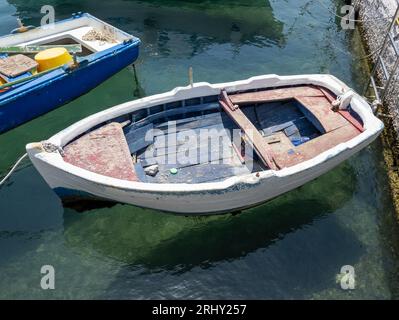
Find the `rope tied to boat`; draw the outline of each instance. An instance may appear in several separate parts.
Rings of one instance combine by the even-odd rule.
[[[27,155],[27,153],[25,153],[25,154],[21,156],[13,166],[11,169],[7,174],[0,182],[0,186],[2,186],[12,174],[17,168],[22,161]]]
[[[39,144],[42,150],[49,153],[59,152],[62,157],[64,153],[63,149],[59,146],[52,143],[48,141],[41,141]],[[6,175],[0,182],[0,188],[15,171],[18,167],[19,165],[28,154],[26,153],[19,158],[10,170]]]

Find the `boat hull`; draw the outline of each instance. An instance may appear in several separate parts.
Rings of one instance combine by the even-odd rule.
[[[135,61],[139,54],[139,42],[129,42],[106,51],[94,54],[78,68],[74,70],[68,70],[61,68],[19,87],[9,93],[3,93],[0,97],[0,133],[5,132],[35,118],[59,107],[71,101],[88,92],[103,82],[110,77]]]
[[[305,184],[321,176],[352,156],[371,143],[379,135],[376,134],[355,147],[342,152],[317,165],[290,175],[283,176],[271,175],[254,183],[242,183],[223,190],[212,190],[186,193],[182,192],[171,192],[159,193],[139,191],[101,185],[92,182],[53,167],[38,159],[32,154],[30,158],[36,168],[61,199],[67,202],[83,200],[105,200],[130,204],[141,207],[154,209],[181,215],[203,215],[220,214],[237,211],[256,206],[268,201]]]

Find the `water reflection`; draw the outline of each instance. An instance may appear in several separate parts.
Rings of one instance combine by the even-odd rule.
[[[218,261],[236,259],[261,248],[265,248],[286,235],[312,223],[316,219],[340,208],[352,197],[356,184],[356,179],[349,164],[344,164],[334,171],[297,190],[264,205],[248,210],[237,216],[225,215],[221,216],[189,218],[164,214],[128,206],[119,205],[113,208],[112,212],[105,210],[94,210],[81,215],[70,209],[65,209],[64,218],[64,235],[68,245],[86,254],[95,254],[95,252],[131,265],[143,264],[152,269],[173,269],[179,266],[180,271],[186,271],[196,266],[207,267]]]
[[[6,185],[1,188],[0,197],[0,265],[6,264],[11,260],[28,252],[35,249],[42,241],[41,237],[47,230],[56,229],[62,226],[62,209],[60,206],[60,201],[44,181],[35,169],[31,165],[15,172],[11,179],[7,181]],[[29,195],[29,200],[27,201],[26,195]]]
[[[246,0],[222,1],[207,1],[171,0],[165,1],[155,0],[139,1],[135,0],[125,1],[71,1],[46,0],[40,1],[8,0],[8,2],[16,7],[19,15],[26,24],[38,24],[41,18],[40,7],[45,4],[54,6],[56,11],[56,18],[60,19],[70,16],[71,13],[76,11],[89,12],[113,24],[133,33],[141,38],[146,49],[153,55],[160,54],[167,57],[173,53],[173,57],[191,57],[204,51],[216,43],[223,44],[230,44],[234,50],[238,51],[243,44],[249,43],[253,45],[262,47],[274,45],[281,47],[285,45],[286,40],[283,34],[283,24],[274,17],[272,8],[268,0],[252,1],[250,6]],[[179,52],[172,52],[173,48],[179,48]]]
[[[216,228],[209,232],[194,231],[195,242],[191,237],[179,237],[167,245],[161,246],[151,254],[152,262],[168,261],[174,264],[161,267],[147,264],[125,264],[107,288],[102,298],[119,298],[123,299],[140,297],[164,299],[194,298],[223,299],[307,299],[320,293],[322,297],[331,294],[335,298],[345,296],[345,292],[340,289],[336,276],[343,265],[358,265],[365,251],[355,232],[341,224],[335,215],[312,216],[302,206],[318,210],[325,208],[299,201],[296,205],[302,208],[296,212],[290,211],[291,216],[281,215],[280,211],[275,208],[271,210],[265,208],[263,219],[257,219],[257,225],[243,221],[227,224],[222,228]],[[294,214],[303,216],[288,222]],[[217,232],[227,233],[230,237],[218,236]],[[214,278],[209,279],[206,275],[211,272]],[[195,265],[195,260],[206,259]],[[187,256],[191,256],[189,265]],[[238,229],[235,224],[242,224]],[[279,206],[284,210],[287,206]],[[211,250],[214,254],[208,255]]]

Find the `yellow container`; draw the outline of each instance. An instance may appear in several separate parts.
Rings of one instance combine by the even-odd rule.
[[[35,60],[38,64],[38,71],[40,72],[48,70],[65,64],[74,60],[65,48],[61,47],[56,47],[54,48],[47,49],[40,52],[35,55]]]

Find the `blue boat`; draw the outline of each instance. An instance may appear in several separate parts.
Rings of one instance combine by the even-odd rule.
[[[134,62],[138,58],[140,40],[133,36],[114,27],[87,13],[77,13],[68,19],[57,22],[52,25],[43,26],[34,29],[22,27],[14,33],[0,38],[0,133],[7,131],[50,111],[88,92],[119,71]],[[59,63],[52,67],[51,63],[57,63],[58,56],[48,65],[44,64],[45,60],[37,62],[38,56],[42,52],[60,49],[66,51],[66,55],[73,59],[65,63]]]

